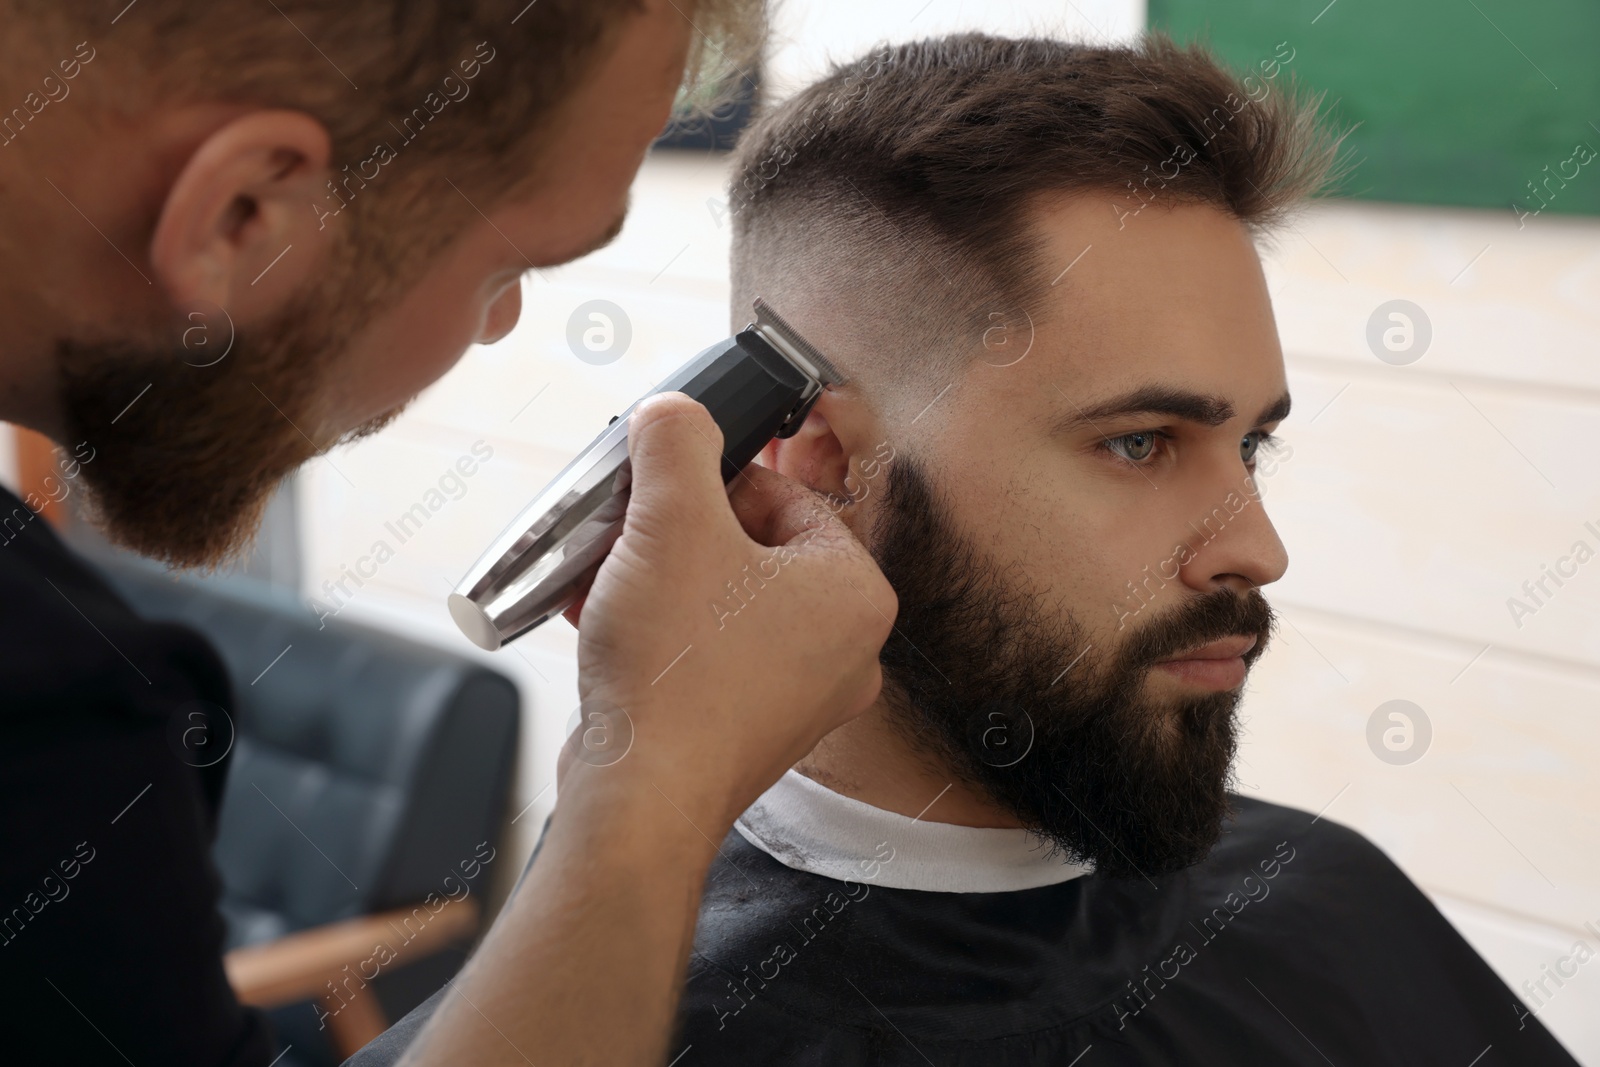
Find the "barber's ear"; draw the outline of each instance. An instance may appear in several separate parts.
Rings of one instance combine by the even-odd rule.
[[[157,278],[176,308],[207,302],[223,307],[236,322],[262,317],[274,312],[323,259],[329,227],[338,223],[325,213],[339,206],[326,189],[331,148],[328,133],[321,123],[301,111],[261,110],[243,114],[217,129],[195,148],[174,180],[161,209],[152,239],[151,259]]]

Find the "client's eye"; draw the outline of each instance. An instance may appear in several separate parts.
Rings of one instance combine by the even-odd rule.
[[[1280,442],[1280,438],[1265,431],[1254,431],[1241,438],[1241,458],[1247,465],[1254,462],[1260,449],[1264,447],[1270,450]]]
[[[1153,466],[1152,458],[1163,454],[1172,435],[1160,430],[1145,430],[1103,439],[1099,446],[1130,466]],[[1280,443],[1280,437],[1265,431],[1252,431],[1240,439],[1240,457],[1247,467],[1253,465],[1261,449],[1270,451]]]
[[[1157,447],[1158,439],[1165,439],[1170,436],[1157,430],[1135,432],[1105,439],[1100,446],[1124,460],[1136,465],[1145,465],[1144,461],[1154,454]]]

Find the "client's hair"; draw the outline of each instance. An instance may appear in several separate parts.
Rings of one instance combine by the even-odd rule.
[[[986,331],[1025,308],[1037,317],[1038,298],[1064,264],[1039,263],[1039,240],[1027,224],[1028,210],[1041,195],[1096,191],[1122,196],[1125,225],[1145,203],[1197,202],[1215,205],[1259,231],[1330,182],[1340,140],[1319,121],[1319,98],[1303,101],[1279,75],[1285,56],[1268,57],[1260,72],[1238,79],[1201,49],[1154,35],[1128,47],[1098,47],[1047,39],[1008,39],[973,33],[883,47],[841,67],[765,114],[741,140],[731,181],[733,319],[742,325],[755,295],[768,296],[779,307],[824,299],[830,318],[851,323],[850,355],[885,358],[899,372],[952,371],[974,356]]]

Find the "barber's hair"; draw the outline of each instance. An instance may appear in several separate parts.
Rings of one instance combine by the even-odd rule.
[[[542,134],[561,103],[610,46],[618,27],[643,5],[637,0],[252,0],[244,4],[211,0],[139,0],[118,15],[117,6],[55,0],[0,0],[0,19],[7,23],[8,51],[34,53],[12,64],[18,70],[52,70],[81,40],[96,57],[72,88],[105,112],[104,122],[171,104],[216,102],[302,110],[321,122],[331,135],[333,176],[339,184],[387,143],[397,155],[369,194],[360,188],[340,226],[362,219],[372,240],[385,239],[397,228],[445,234],[455,228],[421,223],[476,212],[439,179],[443,173],[481,207],[520,190],[541,158]],[[749,62],[765,32],[764,0],[677,0],[684,18],[692,22],[689,82]]]
[[[753,296],[773,298],[775,307],[824,299],[832,316],[848,318],[860,349],[900,355],[907,369],[962,366],[982,345],[985,334],[1035,308],[1064,264],[1040,263],[1040,241],[1027,225],[1029,208],[1046,194],[1104,193],[1131,215],[1144,204],[1203,203],[1222,209],[1257,231],[1268,228],[1299,202],[1325,188],[1337,171],[1339,138],[1318,117],[1320,98],[1303,99],[1283,70],[1293,51],[1267,57],[1248,77],[1234,76],[1203,50],[1154,34],[1131,46],[1101,47],[1050,39],[1010,39],[971,33],[882,47],[842,66],[760,117],[737,148],[729,191],[735,324],[743,324]]]

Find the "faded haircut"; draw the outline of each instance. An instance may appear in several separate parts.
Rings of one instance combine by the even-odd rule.
[[[879,366],[880,379],[958,374],[984,347],[986,333],[1015,325],[1025,312],[1037,325],[1054,269],[1040,261],[1041,236],[1029,226],[1030,208],[1049,194],[1120,193],[1129,213],[1145,203],[1204,203],[1223,209],[1258,234],[1270,228],[1297,204],[1323,190],[1337,176],[1339,139],[1319,118],[1320,99],[1297,94],[1287,78],[1236,77],[1203,50],[1153,34],[1130,46],[1103,47],[1039,38],[1012,39],[969,33],[876,48],[767,111],[747,132],[736,151],[729,191],[734,325],[745,323],[753,297],[767,297],[806,333],[809,318],[849,324],[846,337],[831,337],[843,362]]]

